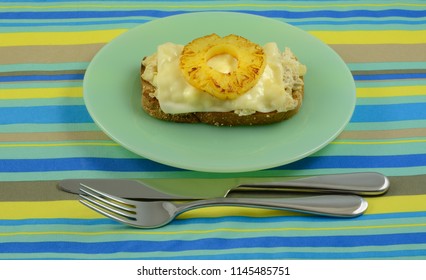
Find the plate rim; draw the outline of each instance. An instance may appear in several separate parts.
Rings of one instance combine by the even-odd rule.
[[[94,56],[87,67],[83,82],[83,97],[85,105],[90,115],[97,126],[113,140],[126,149],[138,155],[155,162],[169,166],[169,167],[194,171],[218,173],[233,173],[248,172],[264,170],[292,163],[313,154],[326,146],[342,132],[350,121],[355,109],[356,97],[356,87],[351,73],[343,59],[329,46],[304,30],[282,21],[262,16],[237,12],[193,12],[175,15],[157,19],[136,26],[124,32],[105,44]],[[323,47],[328,48],[345,67],[345,71],[349,74],[352,79],[351,86],[353,92],[350,112],[342,122],[338,129],[329,135],[328,139],[299,155],[280,162],[274,161],[268,164],[264,163],[260,165],[248,167],[235,168],[231,170],[227,169],[209,167],[205,168],[201,166],[194,166],[194,164],[190,164],[174,161],[163,157],[159,157],[154,154],[146,152],[142,153],[139,150],[124,144],[122,140],[113,133],[99,120],[90,104],[87,100],[86,88],[87,80],[90,75],[90,71],[97,59],[108,46],[113,42],[124,36],[129,36],[128,32],[137,32],[134,30],[148,28],[152,24],[159,24],[160,21],[169,20],[180,17],[196,16],[201,14],[214,14],[218,16],[222,14],[233,15],[237,15],[245,17],[260,18],[263,20],[281,24],[298,32],[302,32],[306,34],[316,41],[320,42]]]

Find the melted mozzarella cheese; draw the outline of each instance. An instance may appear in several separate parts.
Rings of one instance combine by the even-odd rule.
[[[196,112],[226,112],[233,111],[240,115],[248,115],[257,111],[266,113],[275,111],[282,112],[294,109],[298,105],[298,101],[293,99],[291,93],[293,88],[304,82],[298,76],[303,75],[306,70],[294,57],[290,50],[281,53],[275,43],[269,43],[264,46],[267,62],[265,69],[257,84],[246,93],[233,100],[221,100],[190,85],[184,78],[179,67],[179,61],[183,46],[171,43],[167,43],[159,46],[156,53],[145,60],[146,69],[142,77],[156,87],[154,95],[158,100],[161,108],[164,112],[172,114]],[[225,55],[220,55],[209,60],[209,66],[218,71],[224,72],[231,71],[235,66],[235,62],[232,57]]]

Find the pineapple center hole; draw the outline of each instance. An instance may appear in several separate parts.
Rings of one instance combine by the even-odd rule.
[[[217,71],[222,73],[227,74],[236,70],[238,66],[238,60],[233,56],[227,53],[222,53],[224,54],[219,54],[214,56],[207,60],[207,65]]]

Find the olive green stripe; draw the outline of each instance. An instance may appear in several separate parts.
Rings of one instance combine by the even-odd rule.
[[[79,141],[84,140],[111,140],[108,136],[102,132],[98,131],[83,131],[81,132],[43,132],[21,133],[0,133],[0,142],[23,142],[52,141],[71,141],[75,140]]]
[[[18,133],[0,133],[0,142],[37,142],[60,141],[70,141],[93,140],[111,140],[107,135],[100,131],[81,131],[79,132],[38,132],[24,133],[26,132]],[[413,128],[390,130],[354,130],[356,131],[346,130],[344,131],[336,138],[341,140],[346,139],[362,139],[366,140],[371,139],[398,139],[403,138],[426,137],[426,127],[422,127],[420,128]]]
[[[57,183],[56,181],[18,181],[14,182],[0,181],[0,201],[45,201],[64,200],[68,200],[77,199],[76,195],[71,194],[61,191],[56,187]]]
[[[3,64],[36,63],[56,63],[79,62],[90,61],[93,57],[105,44],[100,43],[96,44],[70,45],[27,46],[0,47],[0,60]],[[419,62],[426,61],[426,44],[372,44],[362,45],[358,44],[354,45],[338,44],[330,45],[347,63],[372,62]]]
[[[362,45],[358,44],[356,45],[344,45],[336,44],[334,45],[330,45],[342,58],[346,63],[358,63],[362,62],[366,63],[373,62],[385,62],[389,63],[394,62],[422,62],[426,61],[426,44],[382,44]]]
[[[420,73],[426,73],[426,69],[405,69],[397,70],[399,69],[396,69],[392,70],[381,70],[361,71],[351,71],[353,75],[368,75],[387,74],[401,74]]]
[[[339,135],[337,139],[382,139],[392,139],[405,138],[422,137],[426,137],[426,128],[420,128],[401,129],[393,130],[376,130],[354,131],[344,131]]]
[[[84,74],[85,72],[85,70],[64,70],[60,71],[18,71],[4,72],[0,72],[0,76],[20,76],[39,75],[54,75],[73,74]]]
[[[58,189],[57,186],[58,181],[54,180],[50,181],[0,181],[0,201],[42,201],[65,200],[71,200],[78,199],[77,195],[66,193]],[[412,176],[393,176],[389,177],[391,187],[385,195],[388,196],[409,195],[426,194],[425,184],[426,180],[426,175],[414,175]],[[256,178],[255,181],[264,180],[272,180],[265,177],[266,178]],[[278,180],[279,176],[273,179]],[[179,193],[178,189],[175,193]],[[168,191],[172,191],[169,188]]]
[[[90,61],[93,57],[104,45],[102,42],[98,44],[68,45],[26,46],[0,47],[0,60],[2,64],[37,63],[52,63],[85,62]]]

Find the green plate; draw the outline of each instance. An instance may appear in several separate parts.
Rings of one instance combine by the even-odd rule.
[[[346,65],[334,51],[319,40],[304,31],[277,20],[247,14],[226,12],[204,12],[179,15],[155,20],[132,29],[117,37],[100,50],[89,65],[84,78],[84,100],[90,115],[99,127],[115,141],[136,154],[163,164],[185,169],[210,172],[244,172],[271,168],[290,163],[310,155],[325,146],[341,132],[349,121],[355,106],[355,85],[351,74]],[[216,32],[221,36],[233,33],[243,36],[261,45],[274,41],[282,49],[289,46],[303,64],[307,65],[308,72],[305,78],[305,99],[301,109],[297,115],[289,120],[277,124],[251,127],[218,127],[201,124],[181,124],[162,121],[152,118],[141,109],[140,100],[141,85],[139,79],[140,63],[143,57],[155,52],[158,45],[167,42],[185,44],[195,38]]]

